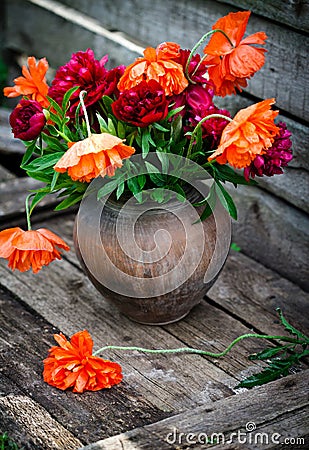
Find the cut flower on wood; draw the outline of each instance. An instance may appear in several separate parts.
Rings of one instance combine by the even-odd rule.
[[[143,203],[149,197],[159,204],[168,201],[169,196],[161,193],[168,191],[176,195],[178,199],[186,198],[187,184],[178,166],[174,167],[175,155],[192,162],[208,174],[213,183],[198,204],[203,207],[200,217],[204,221],[213,211],[217,202],[221,202],[232,218],[237,219],[237,210],[231,195],[226,189],[226,183],[252,185],[258,177],[281,174],[293,157],[289,130],[283,122],[276,123],[278,112],[275,108],[275,99],[260,99],[250,106],[237,112],[234,118],[228,110],[218,106],[216,96],[223,97],[241,91],[265,64],[267,35],[262,30],[248,36],[246,31],[251,11],[229,13],[212,24],[192,49],[182,48],[178,42],[163,42],[154,47],[149,47],[126,67],[122,64],[109,69],[107,50],[96,56],[92,48],[74,53],[64,65],[58,68],[50,86],[45,79],[49,64],[45,58],[38,60],[33,56],[28,57],[28,66],[22,67],[22,76],[15,79],[15,85],[3,89],[7,97],[21,97],[20,102],[12,112],[10,122],[15,136],[23,140],[25,151],[21,165],[27,175],[44,183],[43,187],[31,192],[27,199],[26,210],[28,226],[25,237],[37,235],[31,230],[30,217],[35,206],[48,194],[56,194],[60,197],[56,210],[68,208],[80,202],[93,179],[103,183],[97,197],[114,193],[115,199],[134,197],[137,203]],[[15,248],[13,257],[13,245],[20,240],[11,238],[11,232],[4,230],[1,235],[1,242],[7,239],[9,247],[2,245],[0,257],[8,258],[10,268],[33,268],[35,272],[58,256],[57,252],[41,248],[36,240],[38,248]],[[149,155],[156,157],[156,166],[149,162]]]

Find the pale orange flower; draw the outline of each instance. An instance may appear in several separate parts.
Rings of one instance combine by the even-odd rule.
[[[121,371],[121,365],[98,357],[92,356],[93,342],[88,330],[84,330],[76,333],[72,336],[69,342],[62,333],[53,335],[60,347],[56,346],[49,349],[49,355],[44,361],[44,369],[43,373],[44,381],[53,386],[63,390],[73,387],[73,392],[83,393],[86,390],[95,391],[106,388],[109,388],[116,384],[120,383],[123,377]]]
[[[209,67],[208,70],[210,80],[214,82],[216,95],[224,96],[232,93],[236,93],[235,88],[236,86],[241,92],[241,88],[247,86],[247,79],[254,75],[264,64],[265,60],[264,54],[266,50],[262,48],[253,47],[252,45],[264,45],[267,38],[265,32],[258,32],[249,36],[242,41],[250,15],[250,11],[243,11],[245,12],[229,13],[226,17],[220,18],[212,28],[222,30],[228,35],[233,45],[233,47],[223,34],[219,32],[214,33],[203,52],[208,55],[205,62]]]
[[[113,176],[115,172],[115,169],[122,166],[122,160],[128,158],[135,152],[134,148],[123,144],[123,140],[108,133],[94,134],[84,140],[69,144],[69,148],[67,151],[54,167],[54,170],[62,173],[67,171],[69,176],[75,181],[88,182],[101,175],[102,177],[106,175]]]
[[[118,84],[118,89],[122,91],[130,89],[138,84],[142,81],[156,80],[163,88],[167,96],[175,94],[180,94],[188,85],[188,81],[184,74],[182,65],[173,61],[173,58],[177,58],[180,53],[180,47],[178,44],[171,42],[164,42],[156,48],[149,47],[144,50],[144,57],[140,57],[135,60],[136,61],[127,67]]]
[[[48,87],[45,76],[49,66],[46,58],[40,59],[37,64],[35,57],[28,57],[28,68],[23,64],[22,71],[23,75],[14,80],[16,86],[10,87],[5,87],[3,91],[5,96],[11,98],[21,96],[25,96],[32,100],[36,100],[42,107],[49,107],[49,102],[46,97],[48,93]]]
[[[61,255],[57,247],[65,250],[69,250],[69,246],[59,237],[55,234],[47,229],[42,228],[37,230],[33,230],[25,231],[18,227],[2,230],[0,233],[0,257],[4,258],[8,260],[8,266],[13,270],[17,269],[23,272],[32,268],[33,272],[36,273],[44,266],[56,259],[61,259]]]
[[[279,128],[275,125],[274,120],[278,113],[278,111],[271,110],[271,105],[275,103],[275,99],[267,99],[263,101],[241,110],[236,114],[233,120],[224,128],[218,149],[209,157],[209,161],[215,159],[220,164],[226,164],[227,162],[236,168],[243,168],[247,166],[254,160],[256,156],[265,153],[268,148],[272,145],[274,138],[279,133]]]

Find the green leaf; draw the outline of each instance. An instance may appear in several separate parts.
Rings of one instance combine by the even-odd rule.
[[[142,154],[143,158],[146,158],[148,154],[150,149],[149,144],[149,140],[150,134],[148,129],[143,129],[142,133],[141,131],[142,145]]]
[[[119,179],[115,178],[117,179],[113,179],[105,184],[104,185],[103,187],[98,190],[97,197],[98,200],[114,191],[123,180],[123,178]]]
[[[108,128],[108,124],[107,123],[99,113],[96,113],[97,118],[99,122],[100,128],[101,133],[107,132],[105,133],[109,132]]]
[[[65,144],[59,140],[59,138],[48,135],[44,133],[42,133],[42,137],[44,141],[50,148],[54,150],[59,151],[65,152],[67,149],[67,144]]]
[[[262,360],[269,359],[283,351],[286,350],[292,346],[294,344],[288,344],[286,345],[282,345],[276,347],[268,348],[267,348],[258,353],[253,354],[249,356],[249,360]]]
[[[108,132],[114,136],[117,136],[116,130],[115,126],[113,122],[113,120],[109,115],[108,120]]]
[[[159,123],[156,122],[152,124],[152,126],[160,131],[164,132],[168,132],[170,130],[166,128],[159,124]]]
[[[182,135],[182,117],[183,116],[179,115],[172,121],[171,128],[171,141],[174,141],[172,142],[177,143],[180,139]]]
[[[256,181],[252,180],[246,181],[246,180],[243,175],[240,174],[235,171],[230,167],[227,165],[220,165],[216,163],[212,165],[212,167],[215,171],[215,177],[219,179],[224,182],[225,181],[231,182],[235,187],[239,184],[244,185],[249,185],[253,186],[258,184]]]
[[[123,181],[124,182],[119,183],[117,188],[116,195],[117,201],[120,198],[124,191],[125,186],[125,182]]]
[[[207,203],[201,215],[200,216],[200,221],[206,220],[212,214],[216,204],[216,196],[215,183],[213,183],[211,187],[208,195],[205,200],[206,200]]]
[[[32,199],[30,210],[30,214],[32,214],[33,210],[35,207],[48,193],[43,190],[37,192]]]
[[[113,114],[111,113],[113,113],[112,108],[111,106],[114,101],[113,99],[108,96],[104,95],[102,99],[105,107],[107,111],[107,113]]]
[[[65,153],[63,150],[62,152],[58,152],[37,158],[30,163],[26,166],[24,166],[24,169],[30,172],[40,172],[47,168],[52,167],[56,164],[63,155]]]
[[[81,86],[74,86],[65,93],[62,102],[62,108],[65,113],[67,111],[69,106],[69,102],[71,97],[80,87]]]
[[[53,191],[54,190],[58,179],[60,175],[60,173],[55,171],[53,176],[50,188],[50,191]]]
[[[139,186],[141,190],[143,189],[146,183],[146,176],[143,174],[139,175],[138,175],[137,179]]]
[[[124,124],[120,121],[119,121],[117,125],[117,134],[119,138],[124,139],[126,133]]]
[[[58,113],[59,117],[63,118],[64,116],[64,112],[58,103],[50,97],[48,95],[47,98],[49,102],[51,107],[53,107],[50,109],[53,109]],[[49,111],[51,115],[55,116],[54,115],[54,114]],[[51,117],[52,119],[52,116]]]
[[[55,211],[57,211],[62,210],[74,205],[75,204],[82,200],[84,194],[82,194],[74,192],[65,199],[59,204],[56,206]]]
[[[237,210],[233,200],[229,193],[223,187],[220,182],[216,181],[216,192],[221,202],[224,207],[229,213],[232,218],[236,220],[237,220]]]
[[[236,243],[232,242],[230,246],[231,250],[238,252],[241,251],[241,247],[239,247]]]
[[[169,158],[167,154],[163,152],[157,151],[156,153],[159,160],[160,160],[162,168],[162,172],[163,174],[167,174],[168,173],[169,165]]]
[[[147,161],[144,161],[146,168],[149,174],[152,173],[160,173],[160,170],[155,166],[151,163]]]
[[[177,114],[185,108],[185,106],[181,106],[181,107],[176,108],[170,111],[166,117],[166,119],[168,119],[172,117]]]
[[[142,190],[139,183],[138,178],[139,177],[132,177],[134,178],[129,178],[127,181],[127,185],[129,189],[134,195],[139,193]]]
[[[278,313],[282,324],[289,333],[296,336],[299,340],[304,341],[309,345],[309,338],[302,333],[291,325],[288,322],[283,315],[283,314],[280,308],[275,309]]]
[[[27,170],[26,172],[28,176],[39,181],[45,182],[46,183],[50,183],[53,175],[45,172],[35,171],[29,171]]]
[[[33,140],[31,144],[27,146],[27,149],[22,159],[22,161],[20,167],[23,168],[24,168],[37,148],[36,145],[36,140]]]

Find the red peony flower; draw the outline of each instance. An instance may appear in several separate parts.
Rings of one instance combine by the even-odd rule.
[[[118,82],[124,71],[124,66],[120,66],[109,71],[104,67],[109,57],[105,56],[100,60],[96,60],[92,49],[87,49],[87,51],[80,51],[72,55],[71,60],[57,70],[55,77],[49,90],[48,95],[52,98],[59,104],[61,104],[65,93],[71,88],[75,86],[81,86],[71,97],[71,105],[69,111],[70,117],[74,117],[76,109],[79,103],[79,95],[80,91],[84,90],[88,93],[84,100],[86,107],[89,107],[101,99],[103,95],[111,95],[118,92],[117,87]]]
[[[168,102],[166,98],[164,90],[159,83],[154,80],[150,80],[149,82],[143,81],[136,86],[128,90],[123,91],[118,98],[112,105],[113,113],[118,119],[136,126],[145,127],[150,124],[161,120],[165,118],[168,112]]]
[[[53,335],[59,346],[52,347],[49,351],[49,355],[44,361],[44,369],[43,373],[44,381],[57,388],[63,390],[73,387],[73,392],[83,393],[85,390],[96,391],[105,388],[109,388],[116,384],[120,383],[122,379],[121,366],[118,364],[92,355],[93,343],[92,339],[88,331],[84,330],[76,333],[72,336],[69,342],[62,333]]]
[[[29,141],[37,138],[44,127],[46,123],[46,119],[41,105],[37,101],[33,100],[26,100],[22,99],[16,108],[12,112],[9,119],[12,130],[14,137],[22,140]]]

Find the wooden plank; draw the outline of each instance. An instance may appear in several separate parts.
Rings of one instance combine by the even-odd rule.
[[[238,7],[247,10],[251,10],[253,13],[261,15],[270,19],[275,22],[280,22],[290,27],[296,28],[298,30],[309,31],[309,4],[308,0],[289,1],[275,0],[268,0],[266,4],[263,0],[216,0],[220,2],[229,4],[234,7]],[[74,0],[68,0],[73,2]]]
[[[193,446],[197,449],[208,448],[208,444],[215,449],[262,449],[295,448],[281,445],[285,438],[304,438],[303,444],[308,436],[308,416],[305,411],[308,406],[308,399],[306,394],[309,371],[293,375],[239,395],[218,401],[211,406],[205,405],[153,424],[118,435],[85,447],[82,450],[126,450],[156,448],[161,449],[183,449]],[[262,447],[259,433],[267,432],[269,444]],[[217,438],[211,443],[207,443],[207,436],[210,440]],[[241,438],[237,440],[238,432],[242,433]],[[266,439],[264,434],[264,444]]]
[[[0,183],[4,181],[6,181],[15,178],[14,174],[9,171],[2,166],[0,164]]]
[[[159,0],[155,2],[148,0],[139,3],[137,8],[134,0],[124,2],[120,0],[99,2],[84,0],[85,21],[91,15],[107,29],[121,31],[140,41],[154,46],[163,41],[175,41],[185,48],[191,48],[198,39],[211,28],[218,18],[238,8],[214,1],[194,0],[190,2],[178,0],[176,8],[174,1]],[[268,36],[267,47],[268,51],[265,65],[260,72],[253,77],[246,91],[260,98],[276,97],[278,106],[296,116],[305,120],[309,120],[308,95],[307,89],[309,73],[306,69],[309,44],[309,37],[291,29],[287,29],[260,16],[253,15],[248,25],[247,35],[263,30]],[[10,1],[8,12],[8,45],[26,51],[31,51],[38,55],[48,52],[55,62],[55,52],[58,57],[58,64],[64,62],[63,50],[69,55],[72,48],[76,49],[75,44],[82,48],[96,44],[91,37],[86,39],[86,33],[62,20],[57,20],[50,14],[43,15],[43,9],[56,2],[49,0],[34,0],[42,6],[41,11],[33,9],[32,4],[29,4],[29,20],[36,23],[36,27],[27,22],[27,30],[22,20],[18,21],[18,17],[23,17],[22,2]],[[113,60],[126,65],[130,57],[114,47],[112,42],[100,41],[100,47],[95,45],[95,49],[100,48],[100,55],[103,47],[111,55]],[[54,50],[49,40],[49,50],[44,35],[48,35],[61,26],[61,35],[57,34]],[[50,33],[41,33],[48,22]],[[27,35],[31,45],[27,44],[21,36]]]
[[[1,373],[0,416],[0,424],[1,433],[6,431],[20,447],[29,449],[38,450],[54,449],[61,450],[75,450],[84,444],[69,431],[55,420],[48,411],[20,390],[5,377]]]
[[[50,445],[51,441],[59,431],[59,444],[63,433],[63,440],[71,438],[77,448],[77,440],[86,443],[96,440],[166,417],[166,413],[155,406],[148,403],[146,398],[137,393],[134,386],[134,382],[124,382],[112,389],[81,395],[58,390],[44,383],[42,375],[42,361],[47,355],[48,348],[55,344],[52,334],[60,331],[53,326],[39,314],[24,303],[0,287],[0,297],[1,307],[0,324],[1,398],[0,403],[10,431],[15,431],[12,436],[24,433],[31,439],[35,437],[46,440],[49,445],[42,448],[58,448]],[[54,431],[49,437],[44,435],[53,427]],[[43,420],[46,422],[40,433],[37,429],[41,426]],[[72,447],[63,445],[60,449],[65,450]],[[13,430],[13,422],[17,423]]]
[[[309,31],[309,4],[307,0],[302,0],[294,2],[284,2],[281,0],[268,0],[266,5],[262,0],[215,0],[221,3],[228,4],[235,8],[249,10],[256,14],[269,18],[276,22],[280,22],[298,30]],[[62,3],[75,8],[95,18],[100,17],[112,26],[111,19],[110,17],[104,18],[103,14],[102,1],[100,0],[62,0]],[[173,4],[173,0],[168,0],[164,3],[168,6]],[[122,15],[120,10],[122,22],[124,14]],[[129,11],[129,6],[125,11]]]
[[[1,182],[0,183],[0,196],[1,200],[0,207],[0,223],[6,222],[14,217],[26,214],[25,213],[25,200],[31,189],[36,189],[44,185],[41,182],[27,177],[23,178],[14,178]],[[56,206],[59,202],[55,194],[46,196],[37,206],[36,209],[38,211],[43,208],[51,208]]]
[[[308,253],[309,245],[309,219],[307,214],[288,204],[284,201],[266,192],[262,196],[259,188],[239,185],[237,189],[227,187],[235,202],[238,210],[238,221],[233,223],[233,239],[242,249],[244,253],[297,284],[304,290],[308,290],[309,257]]]
[[[11,0],[7,5],[7,22],[6,47],[18,52],[39,57],[46,56],[51,66],[56,67],[68,61],[72,53],[81,50],[91,47],[99,59],[107,53],[109,54],[109,65],[113,67],[120,64],[129,64],[143,50],[135,42],[126,38],[120,33],[112,33],[105,29],[98,21],[80,14],[72,9],[67,8],[59,2],[48,0]],[[27,14],[27,27],[22,19]],[[52,34],[53,40],[49,39]]]
[[[277,273],[252,260],[242,253],[231,251],[224,268],[219,278],[207,295],[213,305],[213,302],[234,316],[245,322],[251,322],[254,316],[254,326],[264,333],[273,334],[282,334],[283,329],[279,322],[276,308],[280,307],[288,320],[297,328],[306,333],[309,328],[309,319],[306,313],[308,306],[309,294],[305,292],[295,284],[284,278]]]

